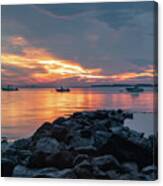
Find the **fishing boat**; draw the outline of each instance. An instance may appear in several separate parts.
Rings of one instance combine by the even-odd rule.
[[[19,89],[18,88],[11,85],[7,85],[6,87],[2,87],[2,90],[5,91],[18,91]]]
[[[143,92],[144,90],[145,89],[138,87],[140,86],[134,85],[136,86],[126,88],[127,93],[128,92],[135,93]]]
[[[61,86],[61,87],[56,89],[57,92],[70,92],[70,89],[69,88],[65,88]]]

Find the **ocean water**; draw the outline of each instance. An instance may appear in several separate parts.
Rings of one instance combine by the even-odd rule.
[[[133,129],[138,131],[143,132],[147,135],[153,134],[156,126],[155,117],[155,106],[157,95],[151,88],[146,88],[146,90],[139,94],[133,94],[125,92],[123,88],[109,88],[99,88],[71,89],[71,92],[65,93],[60,93],[51,88],[41,89],[20,89],[20,91],[10,92],[1,91],[2,97],[1,103],[2,105],[2,131],[2,136],[7,136],[10,140],[14,140],[19,138],[26,137],[30,136],[36,129],[46,121],[52,121],[61,116],[67,116],[74,112],[87,110],[106,109],[116,109],[120,108],[126,110],[134,112],[134,120],[126,120],[125,125]]]

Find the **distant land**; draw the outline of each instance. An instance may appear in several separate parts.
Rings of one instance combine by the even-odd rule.
[[[139,84],[100,84],[84,85],[83,86],[81,85],[65,86],[65,87],[74,88],[95,88],[110,87],[131,87],[136,85],[142,87],[156,87],[159,85],[157,84],[145,84],[141,83]],[[43,84],[45,85],[23,85],[17,86],[15,87],[22,88],[57,88],[60,86],[54,85],[55,86],[47,85]],[[2,87],[5,87],[6,85],[3,86],[2,84]],[[63,86],[65,85],[60,85]]]
[[[128,87],[135,86],[136,85],[136,86],[151,87],[155,87],[159,85],[155,84],[144,84],[140,83],[142,84],[100,84],[91,85],[91,87]]]

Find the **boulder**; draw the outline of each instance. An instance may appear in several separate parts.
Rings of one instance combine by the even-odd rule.
[[[73,162],[74,156],[73,152],[64,150],[65,151],[61,151],[55,154],[53,154],[51,155],[46,158],[47,166],[50,166],[55,167],[59,169],[71,168],[73,166]]]
[[[92,165],[89,161],[85,160],[82,161],[82,162],[78,164],[74,167],[74,171],[77,176],[77,178],[82,179],[86,179],[90,178],[89,179],[93,177],[92,171],[93,171]]]
[[[73,170],[71,169],[58,170],[54,168],[47,168],[39,170],[31,177],[38,178],[60,178],[75,179],[76,177],[76,176]]]
[[[134,173],[132,174],[138,173],[138,165],[134,162],[126,162],[128,163],[124,163],[122,164],[120,170],[121,168],[121,173]]]
[[[117,159],[111,155],[106,155],[102,156],[93,158],[93,162],[94,166],[96,166],[100,169],[104,171],[111,170],[113,169],[114,170],[120,169],[120,165]]]
[[[47,156],[50,154],[45,153],[41,151],[42,152],[36,151],[35,150],[32,154],[32,156],[30,156],[26,164],[28,166],[26,167],[33,168],[42,168],[47,167],[47,160],[46,162]]]
[[[57,153],[61,150],[62,147],[60,143],[55,139],[49,137],[45,137],[40,139],[36,142],[35,149],[35,151],[46,153],[52,154]]]
[[[80,154],[86,154],[90,156],[95,156],[97,151],[97,149],[93,146],[89,145],[91,146],[78,147],[74,148],[74,151]]]
[[[15,166],[15,162],[12,161],[12,160],[4,158],[2,158],[1,161],[1,176],[4,177],[11,177],[13,172],[13,170]]]
[[[50,137],[51,136],[52,124],[48,122],[45,122],[41,127],[37,129],[35,133],[32,135],[32,139],[30,140],[32,140],[32,144],[35,145],[35,142],[40,139],[46,137]]]
[[[107,144],[107,143],[109,139],[112,135],[111,133],[102,131],[96,131],[95,136],[95,140],[94,145],[97,149],[101,150],[99,149],[103,147],[103,145]]]
[[[56,138],[59,142],[60,141],[66,142],[66,139],[68,134],[68,130],[65,126],[59,125],[54,125],[52,131],[52,135],[51,133],[52,138]]]
[[[90,160],[90,157],[86,154],[79,154],[74,158],[73,162],[73,166],[74,166],[80,163],[84,160]]]

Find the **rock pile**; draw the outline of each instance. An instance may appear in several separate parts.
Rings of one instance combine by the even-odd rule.
[[[77,178],[90,179],[109,179],[124,180],[128,179],[133,180],[153,180],[157,179],[157,140],[155,136],[150,136],[146,139],[143,133],[139,133],[124,126],[124,119],[133,119],[133,114],[125,112],[121,110],[113,111],[115,110],[96,110],[98,111],[84,112],[78,112],[73,114],[67,118],[59,118],[52,123],[46,122],[28,139],[20,139],[9,145],[6,140],[2,142],[2,176],[9,177],[34,177],[63,178],[69,178],[73,179]]]

